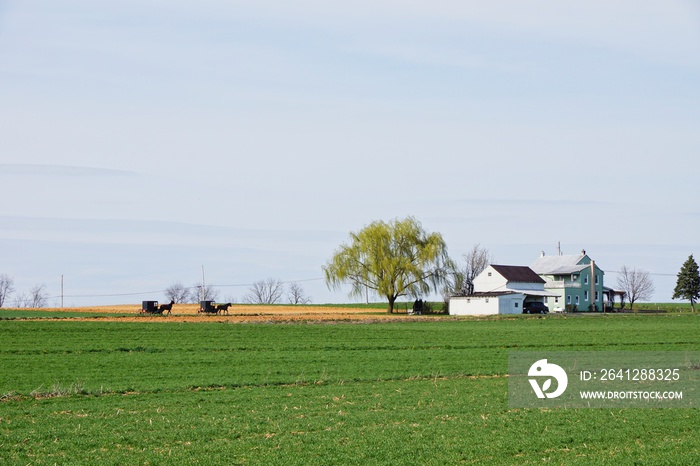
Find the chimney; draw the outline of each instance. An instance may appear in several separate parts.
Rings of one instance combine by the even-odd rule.
[[[541,253],[541,257],[545,257],[545,253],[543,250]]]
[[[582,248],[581,253],[582,256],[586,255],[586,251],[587,250],[583,249]]]

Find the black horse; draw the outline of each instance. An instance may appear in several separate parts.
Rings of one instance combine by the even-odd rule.
[[[169,304],[161,304],[158,308],[157,313],[163,315],[166,311],[168,316],[171,314],[172,307],[175,302],[173,299]]]
[[[217,314],[222,313],[228,315],[228,309],[231,305],[232,307],[232,303],[228,302],[230,303],[220,304],[216,305],[216,310]]]

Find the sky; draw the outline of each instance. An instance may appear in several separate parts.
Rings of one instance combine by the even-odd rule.
[[[670,303],[677,272],[690,254],[700,255],[700,130],[700,3],[680,0],[558,1],[361,0],[353,2],[300,1],[148,0],[92,1],[0,0],[0,273],[13,277],[17,294],[44,283],[52,305],[76,306],[165,300],[162,290],[176,282],[191,286],[202,280],[218,289],[220,298],[240,302],[252,283],[268,278],[300,283],[314,303],[350,302],[349,289],[328,290],[321,268],[349,235],[374,221],[416,217],[427,231],[441,233],[455,261],[478,243],[502,265],[530,265],[542,253],[578,254],[583,248],[605,272],[605,285],[614,287],[621,266],[649,271],[656,287],[652,301]]]

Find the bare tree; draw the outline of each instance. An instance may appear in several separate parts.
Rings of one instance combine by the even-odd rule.
[[[189,301],[193,303],[199,303],[200,300],[208,300],[215,301],[218,297],[218,291],[211,285],[205,286],[202,292],[202,284],[195,284],[189,288]]]
[[[254,283],[249,290],[249,293],[243,297],[243,301],[250,304],[278,304],[283,296],[284,290],[283,284],[279,279],[269,278]]]
[[[42,308],[47,306],[48,294],[46,291],[46,284],[40,284],[33,287],[26,293],[18,293],[15,297],[14,306],[18,308]]]
[[[473,281],[494,260],[488,249],[482,248],[479,244],[475,244],[472,249],[463,255],[464,265],[453,264],[451,272],[451,278],[446,290],[446,294],[453,296],[464,296],[472,294],[474,290]]]
[[[7,298],[14,290],[14,279],[6,274],[0,274],[0,307],[2,307],[4,303]]]
[[[304,304],[308,304],[311,302],[311,298],[305,294],[303,287],[295,282],[289,284],[287,297],[290,303],[294,305]]]
[[[165,289],[165,295],[167,300],[171,300],[178,304],[187,302],[191,291],[180,282],[175,282]]]
[[[493,257],[487,248],[482,248],[479,244],[475,244],[471,250],[464,255],[464,259],[466,263],[465,272],[465,284],[468,290],[468,294],[472,294],[474,291],[473,281],[478,275],[486,269],[493,260]]]
[[[48,298],[48,293],[46,290],[46,284],[38,284],[31,288],[29,292],[29,308],[41,308],[46,307]]]
[[[655,288],[648,272],[634,268],[629,268],[623,265],[619,273],[617,280],[617,285],[626,295],[630,303],[630,309],[633,309],[634,303],[639,300],[649,300],[653,295]]]

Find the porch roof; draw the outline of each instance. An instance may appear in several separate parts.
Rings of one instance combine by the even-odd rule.
[[[555,297],[559,296],[559,294],[546,291],[542,290],[527,290],[507,289],[500,291],[476,292],[466,296],[461,297],[462,298],[468,298],[472,297],[476,298],[481,297],[495,297],[507,295],[517,294],[521,294],[527,296],[550,297]],[[460,297],[452,297],[455,298],[460,298]]]
[[[556,297],[560,296],[559,294],[547,291],[541,290],[529,290],[525,291],[522,291],[523,294],[531,296],[546,297]]]

